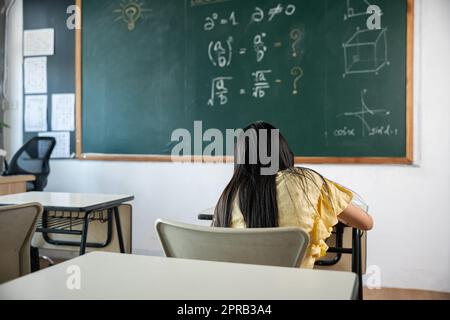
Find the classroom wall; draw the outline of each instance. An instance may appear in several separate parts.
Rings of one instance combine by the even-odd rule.
[[[3,94],[3,90],[4,68],[4,55],[5,51],[4,49],[4,45],[0,45],[0,119],[3,119],[3,110],[2,106],[3,100],[2,101]],[[5,11],[6,5],[5,0],[0,0],[0,44],[3,44],[5,40],[5,17],[6,9]],[[3,128],[0,128],[0,149],[4,148],[3,147]],[[2,166],[0,163],[0,168],[2,168]]]
[[[447,56],[450,51],[450,0],[416,0],[415,67],[415,123],[416,149],[414,166],[368,165],[330,165],[312,166],[324,175],[358,191],[368,203],[376,223],[375,228],[369,235],[368,252],[368,264],[381,267],[382,287],[415,288],[450,292],[450,241],[449,237],[450,217],[450,150],[449,114],[450,104],[450,61]],[[214,205],[232,173],[232,165],[196,164],[97,162],[68,160],[51,162],[52,171],[47,191],[126,193],[135,195],[134,208],[134,252],[140,254],[160,254],[159,247],[153,227],[154,220],[161,217],[196,223],[196,213]],[[20,107],[17,112],[12,133],[7,138],[6,144],[14,151],[21,143],[20,124],[22,93],[15,89],[14,98]],[[14,39],[9,51],[15,58],[21,54],[21,29],[14,28]],[[21,83],[21,59],[12,58],[10,72],[16,85]],[[15,9],[13,23],[19,25],[21,0]]]

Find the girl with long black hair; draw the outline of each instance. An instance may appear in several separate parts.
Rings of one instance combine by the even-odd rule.
[[[300,227],[310,234],[310,243],[301,266],[305,268],[313,268],[315,260],[325,255],[328,248],[325,242],[330,235],[333,227],[339,220],[350,226],[363,230],[369,230],[373,228],[373,219],[359,207],[352,204],[353,194],[350,190],[336,183],[325,178],[313,170],[294,166],[294,156],[286,140],[278,130],[270,124],[262,122],[257,122],[244,129],[244,133],[253,132],[238,140],[235,150],[235,168],[233,176],[220,198],[215,210],[213,227],[242,228]],[[273,174],[262,174],[262,169],[271,166],[261,159],[260,150],[261,145],[265,146],[269,154],[273,151],[278,151],[278,171]],[[272,145],[273,139],[268,138],[273,130],[277,130],[277,138],[278,148]],[[270,154],[272,158],[277,155]]]

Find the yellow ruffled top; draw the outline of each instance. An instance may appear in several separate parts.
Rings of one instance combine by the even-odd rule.
[[[297,175],[287,171],[279,172],[276,179],[279,227],[300,227],[310,234],[310,242],[301,265],[302,268],[308,268],[313,269],[316,259],[323,257],[329,248],[325,242],[331,235],[332,229],[338,222],[338,216],[351,202],[353,198],[353,193],[349,190],[338,184],[327,179],[323,179],[316,173],[307,169],[297,169]],[[234,200],[231,228],[245,228],[246,226],[242,213],[239,207],[237,199]]]

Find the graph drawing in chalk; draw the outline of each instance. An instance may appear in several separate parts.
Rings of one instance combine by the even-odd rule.
[[[387,28],[376,30],[370,30],[366,29],[362,30],[357,29],[347,42],[343,43],[344,56],[345,62],[345,70],[343,77],[351,74],[372,73],[377,75],[380,70],[389,64],[388,57]]]
[[[364,137],[367,131],[369,133],[373,131],[370,122],[370,118],[373,118],[375,116],[390,116],[391,112],[389,110],[373,107],[369,107],[365,101],[365,97],[367,93],[367,89],[363,89],[361,92],[360,97],[361,106],[359,111],[351,112],[347,112],[339,115],[336,117],[356,117],[361,121],[362,125],[362,134]]]

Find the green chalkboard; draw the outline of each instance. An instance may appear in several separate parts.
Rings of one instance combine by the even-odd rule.
[[[214,128],[221,130],[241,128],[254,121],[263,120],[278,126],[290,143],[295,153],[302,161],[347,162],[409,162],[411,153],[410,81],[407,76],[411,67],[408,19],[412,9],[412,0],[379,0],[371,13],[366,13],[371,1],[361,0],[204,0],[83,0],[82,5],[81,56],[82,104],[82,141],[79,155],[116,155],[169,156],[175,143],[171,141],[172,131],[184,127],[194,134],[194,121],[202,121],[203,130]]]

